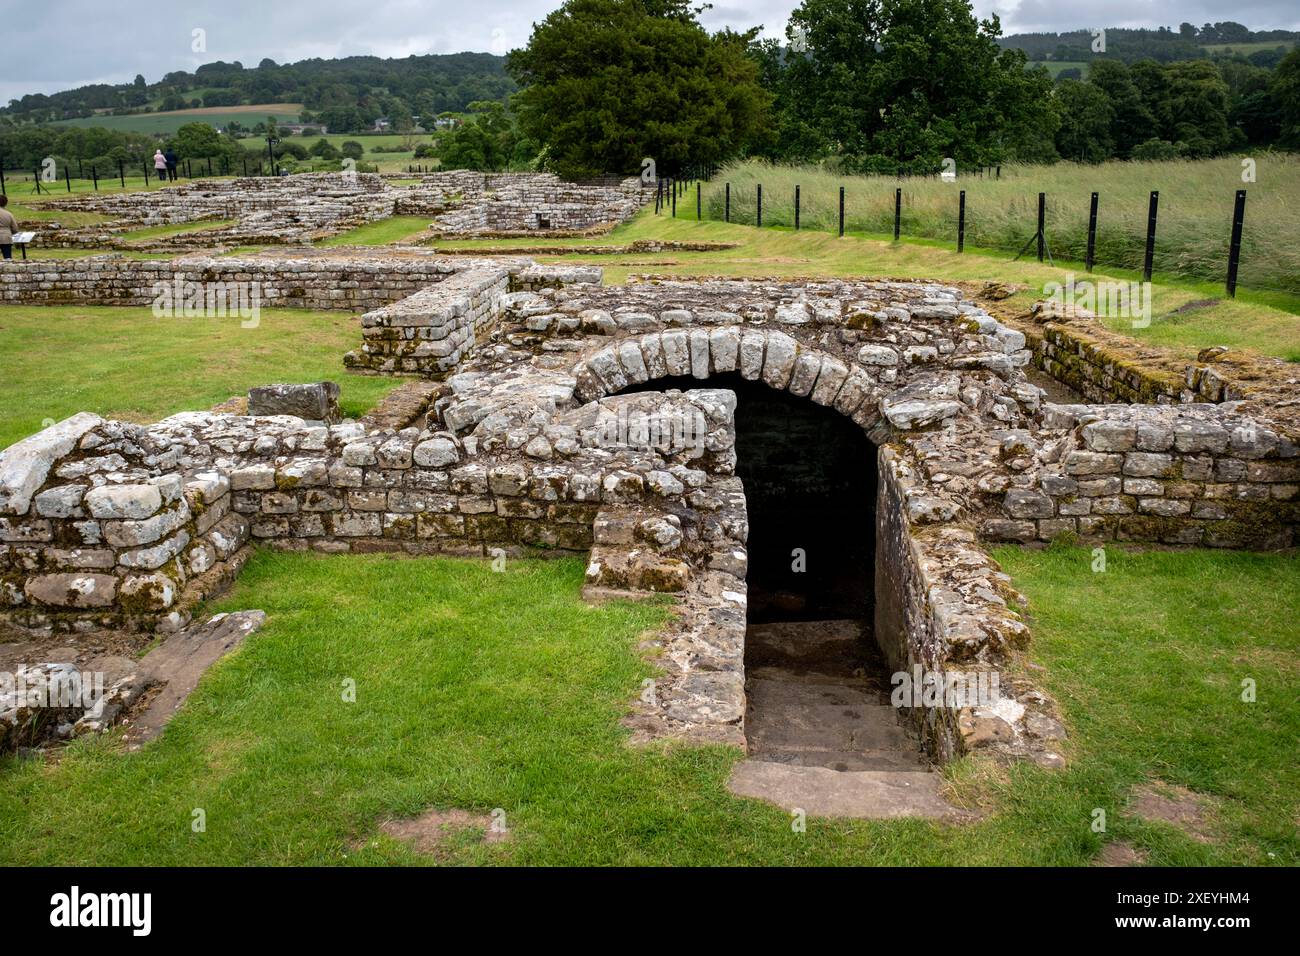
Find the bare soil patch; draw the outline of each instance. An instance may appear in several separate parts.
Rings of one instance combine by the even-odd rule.
[[[380,832],[410,845],[415,852],[435,856],[446,856],[448,844],[461,833],[468,830],[481,830],[480,842],[484,844],[497,844],[509,839],[509,831],[494,829],[492,816],[484,814],[475,814],[462,809],[447,809],[432,809],[417,817],[389,820],[379,826]]]
[[[1170,824],[1191,838],[1202,843],[1213,843],[1213,833],[1209,818],[1212,805],[1209,798],[1182,787],[1156,781],[1135,788],[1131,796],[1128,812],[1144,821]]]

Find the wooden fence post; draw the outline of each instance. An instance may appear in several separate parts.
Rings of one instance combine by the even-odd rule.
[[[894,230],[893,237],[896,242],[900,237],[901,221],[901,206],[902,192],[901,188],[896,188],[895,205]]]
[[[844,215],[845,207],[845,188],[840,185],[839,190],[838,219],[838,233],[840,237],[844,237],[845,219]]]

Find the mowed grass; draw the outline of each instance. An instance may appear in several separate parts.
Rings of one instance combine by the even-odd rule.
[[[132,241],[159,239],[226,228],[235,224],[236,220],[209,219],[182,223],[147,227],[123,232],[120,237],[125,240]]]
[[[622,283],[632,274],[746,277],[862,277],[1010,283],[1026,286],[1004,305],[1024,311],[1044,296],[1047,283],[1065,284],[1069,272],[1084,280],[1082,265],[1058,259],[1055,267],[1029,257],[1014,261],[1006,252],[969,245],[958,255],[954,242],[920,239],[893,242],[892,237],[850,232],[843,239],[828,231],[766,225],[761,227],[694,220],[694,192],[687,202],[679,201],[677,218],[647,210],[602,238],[561,240],[535,239],[437,241],[436,248],[466,252],[479,248],[622,244],[638,239],[737,243],[737,248],[704,252],[673,251],[612,255],[575,254],[536,256],[543,262],[589,262],[603,267],[606,283]],[[1131,317],[1101,314],[1105,325],[1145,343],[1165,346],[1182,359],[1193,360],[1200,349],[1219,344],[1300,362],[1300,296],[1239,289],[1235,300],[1225,297],[1221,286],[1156,273],[1152,287],[1152,321],[1148,327],[1135,327]],[[1093,281],[1137,282],[1141,273],[1111,267],[1099,268],[1087,278]]]
[[[346,232],[331,236],[317,242],[318,246],[367,245],[373,246],[412,241],[426,235],[432,220],[426,216],[394,216],[362,225]]]
[[[149,307],[53,306],[8,306],[0,307],[0,447],[6,446],[78,411],[91,411],[117,419],[148,422],[185,410],[203,410],[260,384],[332,380],[341,384],[341,405],[346,415],[360,415],[403,379],[346,374],[341,355],[361,342],[358,317],[346,312],[263,308],[256,328],[241,328],[241,318],[156,318]]]
[[[210,672],[159,740],[134,753],[122,753],[115,736],[75,741],[56,761],[0,760],[0,862],[7,864],[385,864],[422,862],[581,865],[833,864],[1077,865],[1092,862],[1107,839],[1128,840],[1157,865],[1296,864],[1297,791],[1296,615],[1300,613],[1300,569],[1294,556],[1196,552],[1112,556],[1105,577],[1092,575],[1088,551],[1004,549],[998,554],[1032,602],[1036,656],[1071,725],[1070,766],[1062,772],[965,760],[948,769],[953,798],[983,809],[980,822],[957,826],[918,821],[808,821],[807,833],[794,833],[785,810],[728,795],[724,784],[739,751],[724,747],[628,746],[618,721],[652,669],[636,655],[636,642],[667,619],[666,604],[618,602],[593,609],[579,601],[583,561],[513,561],[496,574],[487,561],[259,553],[218,609],[263,608],[268,624]],[[434,861],[376,832],[380,822],[433,808],[504,812],[511,839],[493,846],[458,838]],[[1200,842],[1167,826],[1134,820],[1123,812],[1132,787],[1155,779],[1190,787],[1213,801],[1211,842]],[[1242,703],[1238,682],[1247,675],[1258,681],[1259,701]],[[1092,832],[1093,809],[1107,809],[1107,833]],[[193,810],[204,810],[206,832],[192,831]],[[346,681],[355,682],[355,703],[344,702]]]
[[[966,242],[1016,253],[1036,234],[1037,194],[1045,192],[1047,244],[1055,258],[1081,261],[1085,256],[1091,192],[1100,194],[1095,259],[1103,267],[1142,269],[1151,191],[1159,192],[1154,266],[1161,274],[1222,284],[1226,276],[1235,193],[1247,189],[1239,278],[1241,286],[1300,293],[1300,153],[1258,152],[1216,159],[1154,162],[1109,162],[1093,166],[1064,162],[1049,166],[1004,165],[999,178],[959,168],[957,179],[843,176],[813,167],[796,167],[747,162],[726,167],[703,189],[704,219],[724,220],[726,183],[731,183],[731,218],[733,222],[755,223],[758,185],[763,187],[763,224],[793,226],[795,186],[801,187],[801,226],[828,231],[838,229],[838,189],[844,185],[847,228],[892,236],[896,189],[902,187],[901,231],[903,236],[956,241],[960,191],[966,191]],[[686,214],[694,216],[694,194]]]

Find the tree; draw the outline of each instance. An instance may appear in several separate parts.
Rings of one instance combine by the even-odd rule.
[[[225,150],[220,134],[208,123],[197,122],[181,125],[168,144],[181,156],[188,158],[213,157],[220,156]]]
[[[545,146],[545,162],[563,175],[639,172],[643,158],[652,157],[660,174],[679,174],[688,167],[712,165],[742,153],[764,134],[771,98],[758,83],[758,66],[745,52],[757,32],[708,34],[684,0],[570,0],[535,27],[527,48],[509,53],[507,70],[523,88],[514,101],[522,131]]]
[[[1295,148],[1300,148],[1300,48],[1296,48],[1281,61],[1275,71],[1271,91],[1280,121],[1280,139],[1283,144]]]
[[[522,132],[515,117],[500,102],[489,101],[470,104],[474,113],[444,136],[441,143],[440,164],[442,168],[492,171],[525,168],[533,163],[538,152],[538,145]]]
[[[349,140],[342,143],[340,150],[342,156],[358,160],[362,159],[365,151],[362,144],[354,140]]]
[[[769,47],[765,51],[765,73],[773,78],[778,95],[781,137],[777,158],[807,160],[837,157],[850,166],[889,172],[897,167],[937,169],[945,158],[954,158],[960,166],[975,166],[1017,158],[1053,158],[1052,138],[1057,121],[1050,93],[1053,82],[1043,68],[1028,70],[1023,51],[998,48],[1001,27],[996,17],[980,22],[966,0],[803,0],[786,29],[792,49],[778,54]]]
[[[321,137],[311,146],[309,151],[311,155],[321,159],[334,160],[339,159],[341,155],[340,151],[335,147],[325,138]]]
[[[1115,122],[1115,113],[1108,96],[1101,87],[1085,82],[1067,80],[1058,84],[1054,93],[1060,108],[1061,125],[1056,134],[1056,148],[1063,158],[1081,162],[1098,163],[1110,158],[1114,152],[1114,142],[1110,134]]]
[[[1134,147],[1148,138],[1156,120],[1147,106],[1128,66],[1117,60],[1100,59],[1091,64],[1087,82],[1102,90],[1106,95],[1114,114],[1114,122],[1111,130],[1116,155],[1121,158],[1129,158]]]

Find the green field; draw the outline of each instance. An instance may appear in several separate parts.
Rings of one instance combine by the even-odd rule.
[[[405,172],[409,164],[416,163],[431,167],[437,166],[437,159],[423,158],[416,160],[414,156],[414,146],[431,141],[433,137],[428,134],[415,134],[412,149],[395,152],[372,152],[377,147],[389,148],[402,144],[408,138],[400,134],[329,134],[322,137],[339,149],[344,142],[353,141],[360,143],[366,149],[361,162],[376,165],[380,172]],[[289,140],[309,148],[322,136],[294,136]],[[249,137],[241,138],[241,144],[248,150],[260,144],[264,150],[264,141]]]
[[[1088,70],[1088,63],[1083,61],[1044,61],[1040,62],[1030,62],[1029,67],[1044,66],[1053,77],[1058,77],[1062,71],[1069,69],[1078,69],[1086,78]]]
[[[1150,191],[1160,193],[1154,264],[1161,274],[1221,283],[1225,279],[1236,189],[1248,190],[1239,279],[1244,287],[1300,292],[1300,154],[1261,153],[1254,156],[1256,182],[1244,183],[1242,157],[1164,162],[1111,162],[1093,166],[1062,162],[1051,166],[1002,166],[1000,178],[980,177],[977,170],[958,170],[957,182],[945,182],[935,178],[851,177],[809,167],[791,167],[749,162],[726,167],[704,190],[705,218],[724,219],[724,183],[731,183],[731,217],[734,222],[755,223],[757,185],[763,185],[763,225],[793,225],[795,185],[801,186],[801,224],[805,229],[834,230],[837,226],[838,187],[845,186],[847,228],[880,235],[892,234],[896,188],[903,188],[901,235],[956,242],[959,191],[966,190],[966,243],[1016,252],[1035,234],[1037,193],[1046,193],[1048,248],[1055,258],[1082,261],[1086,247],[1090,192],[1100,193],[1095,261],[1103,265],[1140,270],[1143,261]],[[693,215],[693,195],[685,213]]]
[[[96,127],[121,131],[132,131],[149,134],[171,134],[187,123],[207,122],[216,127],[223,127],[234,119],[247,127],[274,115],[278,123],[296,123],[303,105],[279,103],[248,106],[202,108],[156,113],[147,113],[118,116],[103,114],[60,122],[61,125],[89,128]]]
[[[0,363],[0,449],[78,411],[91,411],[120,420],[150,422],[180,411],[204,409],[261,384],[334,380],[342,385],[341,405],[348,416],[361,415],[403,379],[345,374],[341,355],[361,342],[358,317],[343,311],[318,312],[294,309],[262,309],[257,328],[242,328],[240,318],[156,318],[149,307],[5,306],[0,312],[0,337],[6,345]]]
[[[1248,56],[1252,53],[1264,50],[1273,50],[1277,49],[1290,50],[1293,44],[1282,41],[1257,41],[1253,42],[1213,44],[1202,46],[1206,51],[1212,53],[1237,53]]]
[[[382,245],[414,241],[427,236],[431,218],[418,216],[395,216],[363,225],[343,233],[321,240],[316,244],[322,246],[359,245]]]
[[[729,795],[724,784],[740,750],[717,746],[629,747],[619,722],[651,668],[637,657],[636,642],[667,617],[664,604],[617,602],[593,609],[579,599],[584,560],[513,561],[497,574],[482,560],[260,553],[214,610],[265,609],[268,624],[208,674],[160,739],[131,754],[120,752],[117,733],[74,741],[55,762],[0,758],[0,862],[6,865],[467,864],[546,865],[1088,865],[1112,839],[1133,845],[1151,865],[1295,865],[1300,862],[1297,669],[1300,562],[1294,556],[1207,552],[1112,554],[1105,575],[1092,574],[1086,550],[1002,548],[996,554],[1030,598],[1034,656],[1070,727],[1069,767],[1053,772],[1023,763],[1005,767],[967,758],[945,768],[951,799],[980,813],[978,822],[808,820],[806,833],[793,832],[786,810]],[[383,820],[419,815],[426,807],[503,813],[510,840],[485,846],[471,830],[430,858],[377,831]],[[1193,789],[1210,803],[1206,840],[1125,813],[1133,788],[1156,780]],[[1243,703],[1238,692],[1245,676],[1258,682],[1258,702]],[[1092,831],[1095,808],[1107,810],[1106,833]],[[190,829],[195,807],[205,810],[206,831]],[[356,701],[345,704],[339,688],[355,680]]]

